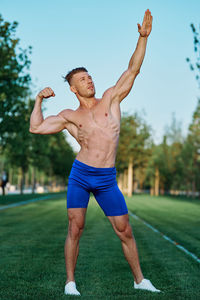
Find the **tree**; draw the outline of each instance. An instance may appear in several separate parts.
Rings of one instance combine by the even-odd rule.
[[[193,38],[194,50],[196,58],[194,59],[197,61],[193,62],[192,62],[190,58],[186,58],[186,60],[189,64],[191,71],[193,71],[195,73],[195,77],[198,82],[200,88],[200,31],[198,32],[195,27],[194,24],[192,24],[190,25],[193,33]]]
[[[198,101],[197,107],[194,113],[193,112],[193,117],[192,122],[189,127],[188,142],[189,143],[190,143],[192,161],[193,175],[191,179],[192,179],[192,186],[193,194],[195,194],[197,188],[200,192],[200,98]]]
[[[147,163],[149,155],[150,132],[150,128],[141,117],[137,114],[131,115],[123,114],[121,121],[121,128],[118,148],[116,160],[116,167],[119,173],[124,173],[123,182],[128,181],[128,195],[132,195],[133,183],[133,170],[145,167]]]
[[[193,120],[190,126],[189,127],[189,133],[187,141],[187,145],[186,149],[190,148],[192,156],[191,163],[193,169],[192,176],[192,186],[193,194],[195,193],[197,186],[200,191],[199,180],[200,182],[199,177],[200,145],[200,98],[198,101],[197,107],[193,115]],[[194,40],[193,40],[195,56],[195,62],[192,62],[188,57],[186,60],[190,65],[190,69],[195,72],[195,76],[200,88],[200,29],[199,27],[199,31],[195,28],[194,24],[191,24],[191,28],[193,33]]]
[[[30,114],[29,109],[26,103],[21,101],[20,105],[18,105],[18,110],[12,120],[12,124],[14,127],[6,138],[7,143],[5,147],[4,147],[6,155],[10,163],[14,166],[18,167],[20,171],[21,182],[20,187],[21,193],[23,193],[24,181],[26,171],[27,172],[30,161],[30,145],[31,137],[29,131],[29,120]]]
[[[173,113],[172,116],[171,124],[168,127],[168,124],[165,128],[165,135],[167,139],[168,144],[171,145],[175,143],[183,143],[184,137],[183,139],[182,128],[182,123],[179,121],[177,121],[175,113]]]
[[[169,172],[171,181],[170,185],[170,189],[176,190],[180,190],[183,182],[184,165],[184,161],[182,159],[181,155],[183,147],[184,142],[184,138],[182,132],[181,122],[177,121],[174,113],[173,112],[172,119],[170,126],[166,126],[165,133],[166,136],[168,147],[169,145],[170,168]]]
[[[60,133],[52,135],[49,142],[49,152],[48,156],[51,163],[51,169],[53,174],[61,178],[62,182],[65,183],[66,179],[69,175],[72,165],[73,162],[75,158],[75,155],[72,148],[66,140],[65,134],[61,131]]]
[[[47,136],[34,135],[29,132],[29,123],[30,117],[33,107],[35,101],[30,98],[30,90],[31,78],[28,73],[30,62],[28,56],[31,52],[31,47],[25,50],[19,48],[19,40],[15,35],[16,30],[18,23],[16,22],[11,23],[4,21],[0,14],[0,149],[8,164],[18,168],[20,170],[21,178],[20,188],[22,193],[24,184],[25,174],[32,165],[33,173],[33,192],[35,187],[35,169],[44,171],[46,174],[64,179],[69,173],[74,157],[73,150],[67,142],[63,133],[51,136]]]
[[[19,47],[19,38],[16,38],[15,33],[18,23],[16,22],[11,23],[4,21],[0,14],[0,145],[5,146],[9,134],[14,132],[16,128],[16,124],[13,120],[18,114],[19,110],[23,109],[23,105],[22,103],[29,93],[29,87],[31,78],[27,72],[29,68],[30,64],[30,60],[28,58],[28,53],[31,53],[31,47],[25,50]]]
[[[167,140],[165,135],[163,138],[163,142],[159,145],[157,145],[153,144],[151,150],[151,157],[149,158],[147,167],[146,172],[146,182],[150,187],[151,191],[151,195],[155,195],[154,194],[158,195],[160,187],[164,190],[168,190],[170,186],[171,182],[170,169],[170,156],[169,147],[167,144]]]

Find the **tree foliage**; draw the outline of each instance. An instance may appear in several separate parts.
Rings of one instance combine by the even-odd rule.
[[[73,150],[66,140],[64,133],[60,133],[56,135],[48,136],[34,135],[29,132],[30,117],[35,101],[30,97],[31,93],[30,90],[31,78],[28,72],[31,61],[28,56],[31,52],[31,47],[24,50],[19,47],[19,38],[16,37],[16,30],[18,23],[16,22],[11,23],[4,21],[0,14],[0,149],[3,154],[4,160],[13,168],[21,169],[21,191],[23,191],[24,178],[25,174],[32,165],[33,170],[39,169],[49,175],[61,178],[63,182],[66,177],[69,173],[74,157]]]
[[[198,82],[200,88],[200,27],[199,25],[199,30],[197,30],[193,23],[190,25],[193,33],[193,43],[194,47],[195,59],[197,61],[193,61],[189,58],[186,58],[186,60],[189,64],[191,71],[193,71],[195,73],[195,77]]]
[[[150,134],[150,128],[141,117],[137,114],[132,115],[124,114],[121,120],[121,128],[117,153],[116,162],[116,166],[119,172],[128,167],[129,159],[132,158],[133,160],[133,168],[137,168],[142,167],[146,164],[149,156],[149,144],[151,143]]]
[[[27,54],[31,52],[31,47],[24,50],[19,47],[19,38],[16,38],[15,33],[18,23],[16,22],[11,23],[4,21],[2,16],[0,14],[0,145],[5,146],[7,139],[14,131],[17,132],[21,129],[18,126],[18,117],[21,112],[24,108],[24,100],[30,92],[29,88],[31,79],[29,73],[27,73],[30,65],[30,61]]]

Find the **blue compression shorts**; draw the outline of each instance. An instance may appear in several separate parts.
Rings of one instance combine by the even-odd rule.
[[[90,192],[92,192],[98,203],[104,212],[105,216],[116,216],[123,215],[128,213],[128,211],[124,197],[121,191],[119,190],[116,179],[116,167],[106,168],[98,168],[87,165],[75,159],[68,179],[67,200],[67,208],[87,208],[90,196]]]

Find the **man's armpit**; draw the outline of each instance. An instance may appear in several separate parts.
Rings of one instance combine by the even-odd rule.
[[[67,123],[71,121],[72,117],[71,119],[72,113],[75,111],[68,109],[66,109],[62,111],[58,114],[59,117]]]
[[[67,122],[65,127],[72,136],[76,139],[77,139],[78,135],[78,129],[76,125],[70,122]]]

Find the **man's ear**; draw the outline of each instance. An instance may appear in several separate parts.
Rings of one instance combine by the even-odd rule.
[[[70,85],[70,90],[74,93],[76,94],[77,91],[75,87],[72,85],[71,87]]]

